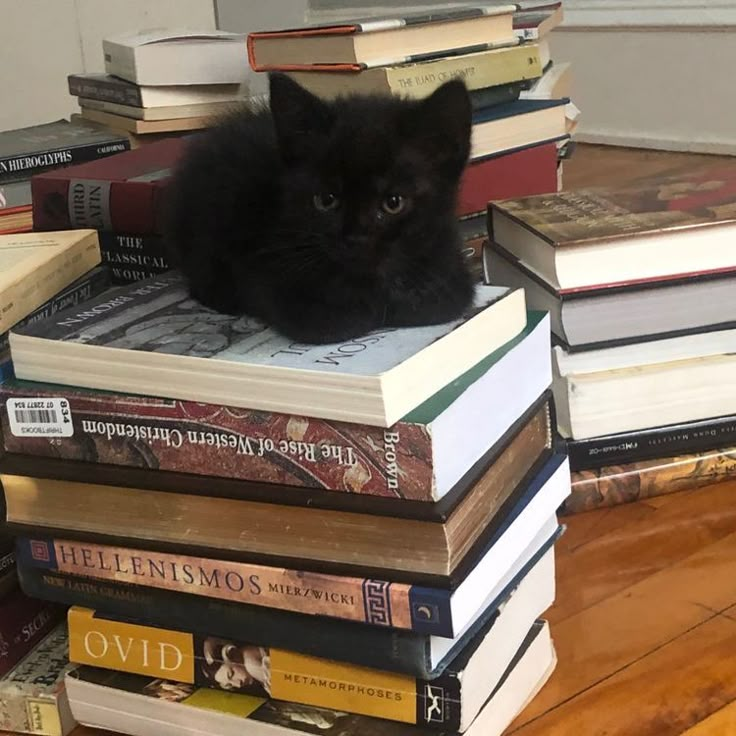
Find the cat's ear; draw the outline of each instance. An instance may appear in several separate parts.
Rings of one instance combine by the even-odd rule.
[[[313,148],[315,136],[327,135],[332,125],[333,117],[328,105],[287,76],[279,73],[273,73],[269,75],[270,97],[270,106],[279,145],[285,160],[293,160],[301,158]]]
[[[442,85],[429,96],[420,102],[413,112],[412,130],[410,134],[421,148],[423,153],[428,156],[449,173],[459,174],[465,165],[469,156],[472,121],[472,109],[469,95],[464,83],[458,80],[452,80]]]

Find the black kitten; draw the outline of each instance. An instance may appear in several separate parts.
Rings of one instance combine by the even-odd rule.
[[[460,250],[455,213],[456,192],[470,149],[471,105],[463,83],[450,81],[425,100],[411,101],[390,97],[354,96],[323,102],[283,74],[270,77],[270,110],[238,111],[193,142],[175,176],[167,234],[174,261],[186,277],[192,296],[214,310],[254,315],[296,341],[315,343],[342,341],[380,327],[433,324],[458,318],[473,299],[473,284]]]

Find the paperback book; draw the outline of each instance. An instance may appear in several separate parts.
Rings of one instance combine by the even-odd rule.
[[[387,328],[341,343],[317,346],[295,343],[253,318],[215,313],[191,299],[182,278],[173,271],[155,279],[111,290],[79,311],[11,334],[11,348],[17,377],[25,379],[197,401],[217,403],[388,427],[517,335],[527,326],[523,291],[481,285],[476,288],[475,302],[464,318],[440,325],[401,329]]]
[[[253,734],[322,734],[326,736],[411,736],[437,733],[431,729],[330,710],[234,693],[223,693],[162,679],[119,673],[88,667],[81,667],[69,673],[66,683],[73,713],[81,722],[92,726],[154,736],[180,736],[182,719],[186,719],[189,734],[205,735],[242,733],[244,729]],[[534,625],[472,725],[464,732],[471,736],[500,736],[523,706],[544,684],[554,668],[556,659],[547,624],[540,621]]]

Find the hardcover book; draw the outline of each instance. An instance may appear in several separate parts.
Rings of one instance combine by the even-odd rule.
[[[142,135],[192,131],[200,130],[209,127],[214,121],[214,115],[210,112],[193,116],[181,117],[173,117],[169,119],[138,119],[125,114],[97,109],[82,104],[81,109],[82,118],[104,125],[133,134]]]
[[[411,98],[422,98],[427,96],[449,79],[462,78],[471,93],[514,82],[539,78],[543,72],[538,46],[534,44],[519,45],[464,54],[458,54],[416,63],[353,69],[337,73],[333,70],[319,71],[293,71],[288,74],[302,86],[320,97],[333,98],[341,94],[352,93],[378,93],[397,94]]]
[[[489,208],[489,232],[492,240],[514,255],[556,289],[573,289],[594,286],[624,286],[736,269],[736,260],[730,245],[736,226],[736,165],[722,164],[669,177],[650,178],[619,189],[589,189],[490,203]]]
[[[25,179],[18,181],[0,182],[0,216],[5,216],[6,212],[17,211],[21,208],[31,205],[32,201],[30,179]]]
[[[101,258],[96,233],[87,230],[73,232],[31,233],[0,236],[0,334],[4,333],[77,279],[99,264]]]
[[[530,557],[555,533],[556,523],[548,521],[569,493],[569,469],[566,460],[557,455],[545,465],[507,516],[505,521],[483,545],[462,576],[444,582],[444,587],[430,587],[385,579],[350,577],[199,556],[181,551],[153,551],[60,537],[52,540],[36,537],[18,540],[18,555],[27,565],[100,580],[113,580],[259,606],[300,612],[431,633],[437,636],[452,637],[463,631],[479,614],[494,589],[508,585],[509,561]]]
[[[604,466],[626,465],[644,460],[666,457],[681,453],[685,454],[736,446],[736,416],[730,415],[692,422],[649,428],[634,432],[627,432],[595,438],[567,441],[566,447],[572,472],[600,468]]]
[[[489,48],[493,46],[516,42],[512,22],[515,5],[491,6],[486,5],[478,7],[455,8],[437,12],[410,14],[402,18],[374,19],[349,23],[254,33],[248,35],[248,52],[250,64],[254,71],[313,69],[323,71],[336,71],[391,64],[408,63],[426,58]]]
[[[0,681],[24,657],[40,642],[63,617],[63,610],[58,606],[29,598],[16,589],[0,601]]]
[[[246,58],[243,35],[217,30],[159,29],[125,33],[103,40],[103,50],[105,58],[105,71],[109,74],[140,85],[188,85],[239,84],[245,80]]]
[[[91,74],[72,74],[67,77],[69,93],[73,96],[137,107],[152,108],[179,105],[189,105],[210,102],[228,102],[240,99],[240,84],[194,85],[143,86],[129,82],[119,77],[107,74],[89,73]]]
[[[428,634],[340,619],[266,608],[110,580],[98,580],[34,567],[19,560],[19,577],[24,591],[34,596],[66,605],[76,605],[103,610],[109,615],[131,622],[141,622],[160,628],[174,628],[204,637],[213,636],[241,642],[244,632],[260,645],[355,665],[425,679],[433,679],[440,676],[476,633],[499,613],[521,583],[540,564],[545,567],[553,545],[563,530],[551,518],[520,559],[514,564],[495,595],[486,599],[486,606],[464,632],[452,639]]]
[[[171,168],[176,164],[186,144],[186,138],[174,138],[155,142],[108,159],[47,173],[33,178],[32,183],[34,224],[37,230],[61,230],[78,227],[90,227],[100,230],[137,235],[161,234],[165,187],[171,174]]]
[[[686,276],[680,279],[637,284],[623,287],[591,286],[584,289],[559,290],[553,287],[528,266],[494,242],[484,248],[484,274],[487,283],[524,289],[529,308],[549,311],[555,340],[570,353],[654,341],[718,330],[736,326],[736,272]]]
[[[557,174],[558,164],[557,145],[553,142],[547,142],[477,160],[466,167],[460,186],[458,198],[458,215],[466,216],[485,212],[489,201],[517,196],[557,192],[558,180]]]
[[[72,716],[64,686],[64,675],[73,668],[68,662],[68,644],[66,624],[60,624],[44,637],[28,655],[0,680],[0,729],[18,734],[32,734],[36,736],[67,736],[77,724]]]
[[[563,8],[562,3],[557,3],[552,6],[543,8],[517,11],[514,15],[513,22],[514,33],[523,41],[537,41],[562,23],[563,19]]]
[[[493,155],[547,142],[560,140],[567,135],[565,108],[568,100],[520,100],[478,111],[473,114],[473,122],[471,134],[471,161]]]
[[[19,328],[51,317],[66,309],[72,308],[100,294],[110,286],[110,271],[104,266],[98,266],[72,283],[13,326]],[[0,384],[3,380],[12,378],[12,364],[9,347],[9,332],[0,334]]]
[[[670,457],[663,457],[626,463],[612,464],[592,469],[580,470],[572,473],[572,491],[563,508],[566,514],[616,505],[685,490],[690,490],[717,483],[736,479],[736,446],[732,445],[696,452],[686,452]]]
[[[231,497],[258,500],[287,499],[317,507],[348,508],[333,494],[319,496],[302,489],[322,489],[350,494],[349,503],[355,508],[355,494],[403,501],[440,502],[479,477],[476,466],[526,412],[551,383],[548,316],[530,312],[525,330],[387,429],[365,425],[153,397],[143,397],[11,380],[0,386],[0,422],[5,452],[61,459],[63,463],[54,467],[54,477],[78,480],[103,478],[94,468],[79,468],[80,476],[64,475],[73,460],[102,465],[148,468],[159,472],[145,474],[149,481],[164,480],[167,471],[208,477],[198,485],[214,496],[226,493],[214,478],[250,481],[232,486]],[[24,424],[11,415],[16,401],[47,401],[64,399],[71,419],[71,434],[54,430],[53,416],[31,415]],[[179,477],[171,482],[193,492],[198,481]],[[28,466],[15,465],[11,473],[29,474]],[[364,506],[367,513],[379,512],[376,506]],[[384,509],[394,514],[399,508],[393,505]]]
[[[127,138],[107,129],[91,123],[77,122],[71,123],[65,120],[58,120],[50,123],[2,132],[0,132],[0,182],[29,177],[41,171],[100,158],[126,150],[130,147]]]
[[[18,378],[192,400],[370,424],[388,427],[524,330],[526,317],[523,292],[478,285],[474,304],[464,317],[446,324],[404,329],[387,328],[342,343],[315,346],[295,343],[250,317],[219,314],[191,300],[181,277],[173,272],[152,280],[111,290],[81,311],[12,333],[11,349]]]
[[[345,711],[444,730],[465,732],[498,682],[535,621],[553,601],[555,591],[553,553],[549,551],[526,576],[494,615],[481,628],[438,678],[424,680],[410,676],[356,666],[243,641],[148,626],[134,621],[123,620],[84,608],[72,607],[68,616],[71,661],[78,664],[167,679],[198,686],[320,707],[339,708]]]

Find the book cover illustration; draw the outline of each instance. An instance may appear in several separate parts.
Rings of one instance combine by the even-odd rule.
[[[464,318],[445,324],[403,329],[388,328],[341,343],[325,345],[310,345],[293,342],[252,317],[220,314],[203,306],[190,297],[180,275],[172,272],[137,286],[112,290],[77,314],[65,315],[62,319],[23,329],[21,334],[76,343],[237,363],[359,376],[377,376],[397,366],[510,292],[505,287],[477,286],[475,305]]]
[[[558,246],[646,234],[655,234],[665,230],[714,225],[736,221],[736,165],[727,164],[704,169],[696,169],[673,176],[648,179],[615,191],[598,188],[531,197],[494,203],[491,208],[509,216],[539,234],[550,243]]]
[[[26,657],[0,681],[0,729],[9,732],[36,734],[48,736],[63,736],[69,729],[71,719],[64,689],[64,676],[73,669],[68,660],[68,642],[66,625],[62,624],[56,628]]]
[[[728,447],[694,454],[685,454],[667,458],[644,460],[627,464],[605,466],[600,468],[572,472],[572,491],[563,506],[564,513],[573,513],[635,501],[679,491],[690,490],[736,478],[736,447]]]
[[[460,671],[448,670],[440,677],[429,682],[419,681],[412,676],[382,671],[216,636],[202,636],[169,629],[155,628],[108,617],[87,609],[73,607],[69,613],[70,660],[78,664],[101,667],[111,670],[164,678],[201,687],[255,696],[336,708],[343,707],[351,712],[410,723],[424,723],[429,706],[425,684],[434,693],[438,705],[437,724],[451,729],[458,727],[460,714]]]

